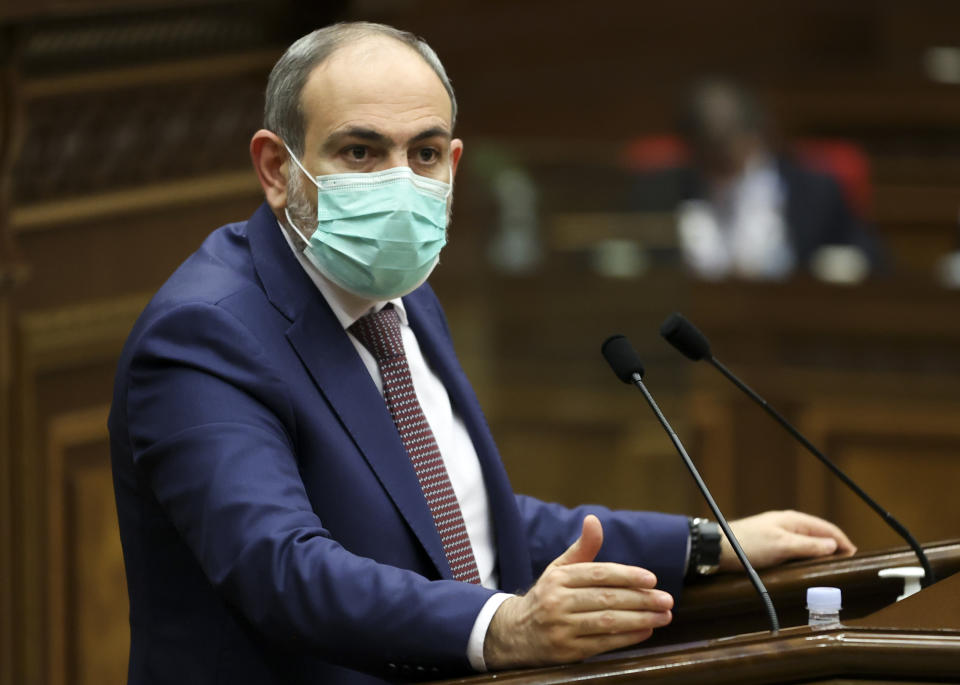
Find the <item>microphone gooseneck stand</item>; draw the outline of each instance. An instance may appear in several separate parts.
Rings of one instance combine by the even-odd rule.
[[[708,504],[712,512],[745,569],[751,582],[759,595],[767,612],[772,634],[777,634],[779,630],[779,622],[776,611],[768,592],[743,550],[688,454],[651,394],[642,381],[643,367],[637,354],[628,340],[622,334],[607,338],[601,349],[604,356],[617,376],[624,382],[635,385],[641,392],[663,428],[667,433]]]

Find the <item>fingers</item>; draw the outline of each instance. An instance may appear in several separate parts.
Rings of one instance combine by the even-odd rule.
[[[818,517],[789,510],[767,512],[732,522],[731,526],[745,552],[755,567],[761,569],[792,559],[821,557],[836,554],[849,556],[855,552],[856,548],[846,535],[835,525]],[[729,542],[724,538],[721,543],[720,567],[723,571],[739,569],[740,565]]]
[[[646,589],[655,588],[657,581],[656,576],[646,569],[609,562],[592,562],[588,563],[572,564],[559,567],[552,566],[544,573],[544,578],[549,578],[564,587],[571,588],[604,587],[616,587]]]
[[[819,537],[797,534],[789,534],[783,538],[783,553],[784,559],[827,556],[835,553],[839,547],[835,539],[828,537]]]
[[[562,600],[564,609],[571,613],[584,613],[608,610],[662,612],[666,612],[672,609],[674,604],[673,597],[668,593],[657,590],[638,590],[619,588],[591,588],[571,591]]]
[[[484,658],[489,669],[559,663],[578,660],[598,653],[631,645],[648,638],[655,629],[672,621],[673,598],[669,594],[655,589],[657,578],[648,570],[623,564],[594,562],[603,540],[601,522],[593,515],[585,517],[580,537],[546,569],[535,585],[524,595],[506,600],[494,614],[484,641]]]
[[[597,516],[589,515],[584,518],[580,537],[550,565],[526,595],[506,600],[495,613],[488,629],[484,644],[484,657],[489,668],[569,662],[636,643],[650,637],[654,629],[669,623],[672,619],[673,598],[667,593],[655,589],[657,578],[647,570],[622,564],[594,562],[603,542],[602,526]]]
[[[838,539],[838,544],[837,553],[846,556],[852,556],[857,553],[857,548],[846,535],[842,535],[842,538]]]
[[[603,652],[635,644],[650,637],[655,629],[671,623],[672,611],[647,611],[618,608],[576,612],[565,610],[549,599],[542,597],[535,587],[528,595],[510,599],[504,602],[495,614],[487,633],[484,645],[484,658],[490,669],[561,663],[579,660]],[[585,594],[586,590],[574,590],[569,594]]]
[[[850,556],[856,552],[856,548],[845,536],[841,539],[798,534],[791,534],[784,542],[784,550],[785,558],[793,559],[798,558],[830,556],[836,554],[843,556]]]
[[[809,535],[833,538],[836,542],[835,552],[846,555],[851,555],[855,553],[857,548],[843,531],[837,526],[830,522],[814,516],[803,514],[806,525],[806,530],[797,532],[803,532]]]
[[[671,594],[655,589],[656,577],[647,570],[613,563],[590,563],[559,567],[545,573],[527,598],[537,601],[534,610],[542,625],[562,625],[568,630],[573,638],[587,635],[631,632],[659,627],[670,622],[674,601]],[[644,585],[637,585],[638,579]]]
[[[785,527],[798,534],[821,539],[820,543],[810,543],[811,547],[818,546],[820,550],[819,555],[840,554],[848,556],[856,553],[856,547],[848,537],[838,526],[821,518],[800,512],[792,511],[781,512],[785,518]],[[818,555],[814,551],[812,555]]]
[[[649,631],[669,624],[672,620],[672,612],[638,612],[605,610],[600,612],[590,612],[577,615],[579,620],[575,627],[579,639],[604,636],[630,634],[638,632]]]

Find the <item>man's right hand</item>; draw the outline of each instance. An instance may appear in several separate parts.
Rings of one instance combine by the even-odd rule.
[[[592,514],[584,519],[581,537],[547,568],[534,586],[524,595],[508,599],[497,610],[488,629],[484,645],[484,659],[489,670],[573,662],[603,652],[628,646],[649,638],[654,629],[671,623],[673,599],[668,593],[654,589],[657,581],[653,573],[638,567],[593,561],[600,549],[603,537],[600,521]]]

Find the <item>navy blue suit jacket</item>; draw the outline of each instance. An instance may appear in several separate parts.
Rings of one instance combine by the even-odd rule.
[[[467,673],[466,643],[477,614],[493,591],[453,580],[427,505],[385,403],[340,324],[291,251],[266,204],[248,221],[219,228],[168,280],[138,319],[121,356],[109,424],[115,485],[131,607],[130,683],[231,684],[362,682]],[[425,285],[404,299],[409,319],[428,362],[444,383],[454,408],[465,422],[480,460],[494,525],[500,584],[505,591],[525,590],[551,560],[576,538],[585,512],[598,513],[606,529],[603,559],[642,564],[658,575],[661,587],[677,595],[686,559],[686,518],[588,507],[573,510],[513,494],[476,398],[457,361],[444,315],[431,289]]]

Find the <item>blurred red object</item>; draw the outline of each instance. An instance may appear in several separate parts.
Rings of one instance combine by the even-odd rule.
[[[859,145],[845,140],[829,139],[802,139],[793,144],[793,150],[799,161],[816,170],[833,176],[839,183],[849,204],[855,213],[863,219],[869,216],[872,200],[872,187],[870,179],[870,165],[867,156]]]
[[[621,165],[629,171],[639,173],[650,172],[683,166],[688,163],[690,154],[687,145],[677,136],[667,134],[640,137],[628,142],[623,151]]]

